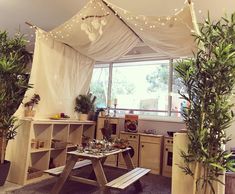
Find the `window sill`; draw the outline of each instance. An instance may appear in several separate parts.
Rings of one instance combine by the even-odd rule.
[[[184,123],[183,119],[181,118],[174,117],[162,116],[147,116],[139,115],[139,119],[142,120],[156,121],[163,122],[171,122]]]
[[[181,118],[176,117],[162,116],[149,116],[139,115],[139,120],[150,121],[165,122],[183,123],[184,123],[183,119]],[[119,118],[123,119],[126,117],[123,115],[119,116],[116,117]]]

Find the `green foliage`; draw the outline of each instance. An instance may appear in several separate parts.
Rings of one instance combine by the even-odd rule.
[[[39,103],[40,99],[40,98],[39,94],[34,94],[32,98],[31,97],[30,101],[27,102],[23,105],[26,107],[32,110],[33,110],[34,105]]]
[[[179,61],[175,68],[187,90],[187,95],[181,94],[182,98],[189,102],[190,106],[184,110],[182,114],[188,130],[189,145],[188,146],[188,153],[181,153],[186,165],[182,167],[185,173],[195,176],[190,163],[197,162],[203,166],[204,171],[204,175],[197,178],[196,182],[204,187],[209,185],[213,192],[212,181],[219,181],[218,176],[226,169],[234,170],[231,166],[235,163],[229,159],[230,153],[224,150],[224,146],[229,139],[226,135],[225,129],[229,127],[231,123],[233,115],[230,108],[234,105],[230,101],[235,83],[235,13],[232,15],[230,20],[223,18],[219,21],[215,23],[211,22],[209,18],[200,26],[200,35],[195,35],[196,41],[198,45],[198,51],[194,54],[194,58]]]
[[[94,105],[96,98],[96,96],[92,96],[92,95],[93,94],[89,93],[85,95],[78,95],[80,96],[76,97],[75,102],[75,111],[80,113],[87,114],[91,111],[94,111]]]
[[[13,139],[16,134],[16,128],[18,127],[13,124],[18,120],[12,116],[16,111],[21,103],[24,96],[26,90],[30,87],[28,84],[28,76],[26,71],[28,62],[30,61],[32,57],[30,53],[28,53],[25,46],[27,42],[24,37],[18,34],[11,38],[8,37],[8,33],[5,31],[0,31],[0,127],[1,131],[0,136],[6,136],[7,140]]]
[[[168,85],[169,69],[168,65],[164,64],[160,64],[162,65],[158,65],[154,71],[150,74],[146,76],[146,79],[149,84],[148,91],[151,92],[155,92],[159,89],[167,89]]]
[[[91,90],[93,94],[97,96],[96,102],[95,103],[97,107],[106,107],[107,97],[107,91],[108,83],[108,79],[104,79],[107,78],[108,78],[109,72],[108,73],[108,68],[100,68],[99,71],[97,67],[95,74],[98,75],[99,79],[96,80],[91,83],[90,90]],[[115,77],[113,77],[112,88],[112,99],[116,98],[119,95],[131,94],[134,92],[135,88],[134,84],[128,82],[125,75],[117,68],[116,68],[114,69],[113,70],[113,75],[115,75]]]

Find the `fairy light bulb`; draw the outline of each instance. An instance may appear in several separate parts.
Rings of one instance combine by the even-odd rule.
[[[96,18],[95,17],[91,23],[92,25],[96,30],[99,29],[100,25],[99,20]]]
[[[97,36],[95,33],[89,33],[88,37],[91,42],[92,40],[92,42],[96,40]]]

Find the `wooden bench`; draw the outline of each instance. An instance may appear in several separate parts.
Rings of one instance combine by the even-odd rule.
[[[54,168],[47,170],[43,171],[50,174],[50,175],[57,176],[61,174],[65,166],[62,166]],[[87,160],[83,160],[76,162],[76,163],[73,168],[73,170],[76,169],[81,168],[85,166],[91,165],[92,164],[91,160],[85,159]]]
[[[150,172],[150,169],[140,168],[138,167],[119,177],[106,184],[106,186],[111,188],[120,189],[122,190],[129,186],[131,184],[135,182],[141,178],[143,176]]]

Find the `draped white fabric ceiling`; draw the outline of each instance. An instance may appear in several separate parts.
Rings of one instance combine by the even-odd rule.
[[[34,93],[40,94],[42,100],[37,107],[36,117],[43,118],[47,118],[59,112],[64,112],[74,118],[74,101],[76,96],[80,94],[85,94],[88,90],[93,68],[95,61],[101,61],[103,62],[116,60],[127,53],[141,41],[156,51],[168,57],[177,57],[190,56],[195,48],[194,39],[191,35],[192,31],[197,31],[192,5],[187,5],[179,12],[172,16],[159,17],[155,16],[144,16],[136,15],[111,4],[107,4],[101,0],[91,0],[84,8],[68,21],[48,33],[38,29],[36,39],[34,57],[30,80],[33,85],[33,89],[27,91],[25,101],[29,100]],[[24,109],[22,104],[16,115],[22,115]]]
[[[91,0],[88,4],[73,17],[62,25],[49,32],[49,35],[52,36],[59,41],[69,45],[81,53],[97,61],[111,61],[116,60],[128,52],[141,40],[157,52],[163,54],[168,58],[173,58],[185,56],[191,56],[195,48],[194,37],[191,36],[192,32],[197,32],[197,26],[194,15],[193,4],[188,4],[180,11],[174,15],[161,17],[157,16],[150,16],[136,15],[109,3],[101,0]],[[87,34],[81,29],[81,24],[84,22],[89,25],[95,19],[105,19],[107,23],[102,29],[103,33],[101,34],[90,25],[88,29],[90,32],[94,32],[97,36],[95,41],[90,41]],[[87,18],[84,21],[83,18]]]

